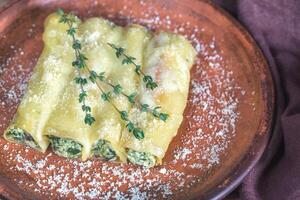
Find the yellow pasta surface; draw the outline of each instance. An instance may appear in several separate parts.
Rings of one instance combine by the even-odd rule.
[[[186,105],[190,78],[190,69],[193,64],[196,52],[188,41],[182,36],[163,32],[154,33],[139,25],[130,25],[126,27],[121,27],[101,18],[91,18],[83,22],[77,21],[78,30],[77,35],[82,45],[82,51],[88,59],[87,66],[92,70],[98,73],[105,72],[105,76],[110,83],[121,85],[124,93],[129,94],[137,92],[137,101],[143,104],[147,104],[152,108],[160,106],[162,111],[168,114],[169,118],[165,122],[154,117],[151,113],[143,112],[131,103],[123,95],[112,95],[112,101],[118,109],[129,113],[129,119],[144,131],[146,138],[138,140],[126,129],[126,125],[118,113],[110,103],[103,101],[98,87],[94,84],[90,83],[85,86],[87,93],[86,103],[92,108],[92,114],[96,119],[95,123],[90,126],[84,123],[84,113],[78,100],[80,89],[74,80],[78,73],[71,64],[75,57],[70,36],[65,33],[68,28],[66,24],[59,23],[59,17],[55,14],[51,14],[45,22],[45,31],[43,36],[44,48],[29,84],[28,89],[19,107],[16,115],[10,127],[21,128],[31,135],[44,152],[47,148],[49,143],[49,136],[71,139],[82,145],[81,159],[85,160],[92,157],[92,147],[100,140],[107,140],[121,162],[127,162],[127,151],[130,149],[135,151],[148,153],[156,157],[156,165],[161,162],[173,137],[176,135],[183,118],[183,112]],[[135,62],[141,65],[144,73],[152,76],[158,87],[153,90],[147,89],[141,77],[135,73],[134,66],[122,64],[122,59],[116,57],[115,52],[108,44],[109,42],[125,49],[127,54],[136,58]],[[102,83],[98,83],[107,91],[112,90],[109,86]],[[82,75],[88,77],[87,71],[82,71]]]

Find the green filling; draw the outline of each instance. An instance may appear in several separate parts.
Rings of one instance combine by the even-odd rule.
[[[97,157],[101,157],[107,160],[112,160],[116,159],[116,153],[112,148],[109,142],[104,140],[99,140],[93,147],[92,151],[93,155]]]
[[[156,160],[155,156],[154,156],[149,153],[144,152],[140,152],[129,149],[127,153],[127,157],[130,162],[134,164],[141,165],[147,168],[153,167],[155,165],[156,161]]]
[[[15,129],[10,129],[6,134],[7,137],[17,142],[24,143],[25,139],[25,134],[23,130],[18,128],[13,128]]]
[[[31,147],[36,149],[40,149],[39,145],[36,143],[32,136],[27,133],[22,129],[18,128],[12,128],[6,133],[6,137],[18,143],[25,144]]]
[[[57,154],[64,157],[71,158],[77,158],[81,156],[82,148],[83,146],[79,143],[71,139],[61,138],[54,136],[48,136],[49,140],[50,140],[53,151]]]

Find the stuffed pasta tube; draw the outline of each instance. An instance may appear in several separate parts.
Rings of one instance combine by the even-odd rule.
[[[126,130],[123,133],[123,139],[124,145],[127,150],[127,157],[130,162],[147,167],[151,167],[157,164],[161,164],[163,158],[173,137],[176,135],[183,118],[183,114],[187,101],[190,78],[190,68],[192,67],[196,53],[194,49],[184,37],[167,33],[159,33],[151,39],[146,48],[143,61],[143,69],[145,73],[151,75],[158,84],[158,87],[153,90],[146,89],[144,84],[140,83],[139,95],[141,103],[146,104],[153,109],[158,105],[160,106],[159,110],[168,113],[169,117],[166,121],[159,120],[150,113],[142,112],[135,108],[131,109],[130,114],[131,119],[143,129],[145,133],[145,139],[139,140]]]
[[[58,102],[58,97],[62,92],[69,79],[69,76],[73,70],[73,68],[71,64],[73,57],[71,45],[72,43],[66,33],[67,27],[58,23],[58,16],[52,13],[46,20],[44,25],[45,29],[43,36],[44,46],[43,51],[34,70],[28,85],[27,91],[23,97],[15,115],[10,125],[5,131],[4,136],[6,139],[12,142],[23,143],[43,152],[47,149],[49,142],[47,138],[43,134],[44,128],[52,112],[52,110]]]

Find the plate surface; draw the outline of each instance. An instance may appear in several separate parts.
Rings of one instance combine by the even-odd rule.
[[[102,16],[118,24],[139,23],[155,31],[162,30],[183,34],[191,41],[198,53],[197,61],[191,72],[191,80],[188,105],[185,111],[185,117],[178,134],[171,143],[162,165],[149,170],[129,164],[110,163],[99,160],[90,160],[86,162],[64,159],[53,154],[50,150],[43,154],[21,145],[11,144],[0,138],[0,194],[9,199],[172,199],[205,199],[222,197],[236,186],[259,159],[267,143],[272,116],[274,95],[272,83],[266,62],[253,40],[240,25],[224,12],[207,1],[185,0],[98,0],[91,1],[41,0],[30,0],[26,1],[11,1],[0,13],[0,133],[1,135],[11,120],[26,89],[27,82],[40,54],[43,44],[41,38],[43,30],[43,22],[46,16],[60,7],[68,11],[73,11],[82,18]]]

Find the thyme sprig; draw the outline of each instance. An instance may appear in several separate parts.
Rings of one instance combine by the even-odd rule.
[[[61,23],[67,24],[69,28],[66,33],[72,38],[72,47],[75,52],[75,59],[72,63],[72,66],[76,68],[77,74],[76,78],[75,76],[75,80],[76,84],[78,84],[80,88],[79,101],[82,105],[82,111],[85,112],[85,116],[84,120],[85,124],[91,125],[95,122],[95,118],[92,116],[91,111],[92,111],[90,106],[86,104],[87,91],[83,88],[88,82],[88,80],[82,76],[81,70],[85,68],[86,66],[86,62],[85,62],[87,59],[85,55],[81,53],[81,44],[79,40],[75,38],[76,30],[75,26],[74,28],[74,23],[76,23],[76,16],[71,13],[65,13],[62,9],[58,9],[57,14],[61,17],[59,21]]]
[[[124,92],[123,91],[123,87],[119,84],[113,84],[106,79],[105,76],[105,72],[101,72],[98,76],[97,73],[94,71],[90,71],[90,75],[89,77],[92,82],[96,81],[96,77],[97,78],[103,83],[109,86],[113,89],[113,93],[117,95],[121,94],[122,95],[127,98],[127,99],[131,104],[136,106],[137,107],[143,112],[148,112],[152,114],[155,117],[165,122],[168,118],[170,116],[166,113],[160,112],[158,111],[162,108],[158,106],[157,106],[153,108],[149,108],[151,107],[147,104],[143,104],[136,100],[137,94],[136,92],[130,93],[132,94],[127,94]]]
[[[126,65],[132,64],[135,68],[135,73],[138,75],[143,77],[143,81],[148,89],[154,90],[158,85],[153,79],[150,75],[145,74],[141,69],[141,65],[136,64],[135,60],[137,59],[125,53],[125,49],[121,47],[119,47],[111,43],[107,43],[109,46],[115,50],[115,54],[117,58],[119,58],[123,57],[122,64],[128,64]]]
[[[111,96],[111,92],[105,92],[98,82],[97,83],[97,79],[101,81],[101,82],[108,83],[105,79],[104,72],[98,74],[94,71],[90,70],[87,66],[87,69],[90,75],[89,78],[91,82],[97,85],[101,92],[101,97],[103,101],[106,101],[110,103],[113,107],[119,114],[121,119],[126,123],[126,127],[129,132],[132,132],[136,139],[143,139],[144,137],[144,131],[141,129],[135,126],[133,122],[128,118],[128,112],[123,110],[118,109],[118,107],[111,101],[112,97]],[[113,90],[114,93],[116,94],[120,94],[122,87],[118,84],[119,85],[114,85]]]
[[[71,64],[76,68],[78,75],[75,79],[75,81],[80,87],[79,102],[82,103],[82,109],[86,115],[84,121],[87,124],[91,125],[95,122],[95,118],[91,114],[91,107],[87,105],[85,100],[87,96],[87,91],[83,89],[85,85],[91,82],[97,86],[101,93],[101,99],[110,103],[115,110],[119,113],[121,119],[125,122],[127,130],[132,133],[138,139],[144,139],[144,134],[143,130],[136,126],[129,118],[128,112],[120,109],[113,103],[112,98],[112,92],[116,95],[122,95],[126,97],[129,102],[139,108],[143,112],[149,112],[155,117],[163,121],[167,120],[169,116],[167,113],[160,112],[161,107],[157,106],[152,108],[147,104],[143,104],[136,100],[137,93],[126,94],[120,84],[113,84],[108,81],[105,77],[105,73],[103,72],[98,74],[94,71],[90,70],[86,63],[87,58],[81,51],[82,46],[79,40],[75,37],[77,30],[77,28],[73,26],[76,22],[76,17],[71,13],[65,13],[62,9],[58,9],[57,14],[61,17],[59,21],[61,23],[67,24],[69,28],[66,33],[71,37],[73,42],[72,47],[75,53],[75,59]],[[130,56],[125,53],[125,49],[121,47],[118,47],[113,44],[108,43],[112,48],[116,50],[116,54],[117,58],[124,57],[121,64],[132,64],[135,66],[135,70],[136,74],[143,77],[143,81],[146,85],[146,88],[153,90],[158,86],[157,84],[150,75],[146,75],[141,69],[141,66],[135,63],[136,58]],[[111,87],[112,91],[106,92],[101,86],[98,81],[99,81]],[[87,78],[82,76],[82,70],[85,70],[90,75]]]

